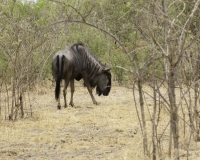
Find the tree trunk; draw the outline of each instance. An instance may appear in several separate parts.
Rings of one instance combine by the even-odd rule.
[[[172,61],[170,61],[171,65],[170,66],[170,70],[168,78],[169,78],[168,83],[168,93],[170,105],[170,111],[171,115],[170,116],[170,120],[171,128],[170,128],[172,133],[174,146],[174,158],[178,160],[179,158],[179,140],[178,123],[178,108],[176,104],[175,89],[175,68]]]
[[[149,156],[148,149],[147,150],[148,146],[147,136],[146,127],[146,122],[144,108],[144,102],[143,97],[142,86],[140,78],[138,78],[138,85],[139,97],[140,103],[141,113],[142,121],[143,129],[142,127],[143,131],[143,143],[144,153]]]
[[[195,93],[195,100],[194,111],[194,115],[196,126],[195,125],[196,129],[196,132],[197,130],[196,135],[196,140],[199,141],[200,141],[200,134],[199,136],[200,131],[198,130],[200,130],[199,117],[198,102],[199,98],[199,90],[198,92],[199,88],[199,83],[196,83],[194,88],[196,89],[194,89]],[[195,71],[196,76],[195,80],[196,82],[199,78],[199,74],[200,64],[199,65],[200,59],[200,54],[198,54],[198,58],[196,64],[196,73]]]

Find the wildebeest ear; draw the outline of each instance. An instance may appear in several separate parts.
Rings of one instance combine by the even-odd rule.
[[[108,71],[112,68],[111,67],[107,67],[102,70],[104,71]]]

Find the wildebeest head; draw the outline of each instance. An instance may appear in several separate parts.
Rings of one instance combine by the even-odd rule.
[[[111,76],[110,69],[112,68],[106,68],[102,70],[102,72],[98,78],[97,83],[96,89],[96,93],[100,96],[102,93],[104,96],[108,96],[109,93],[111,88]]]

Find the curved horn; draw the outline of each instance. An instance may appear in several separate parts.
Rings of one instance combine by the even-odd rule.
[[[102,70],[104,71],[108,71],[112,68],[111,67],[107,67]]]

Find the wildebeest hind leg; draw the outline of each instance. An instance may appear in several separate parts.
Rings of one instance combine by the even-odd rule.
[[[61,109],[60,101],[60,97],[59,95],[58,102],[57,109],[61,110],[59,109]]]
[[[73,79],[71,80],[70,81],[71,94],[71,97],[69,105],[72,105],[70,106],[74,107],[73,99],[74,89],[74,79]]]
[[[66,99],[67,89],[69,82],[69,80],[67,78],[65,81],[64,91],[63,89],[64,102],[65,106],[64,104],[65,109],[67,107],[67,103]]]

